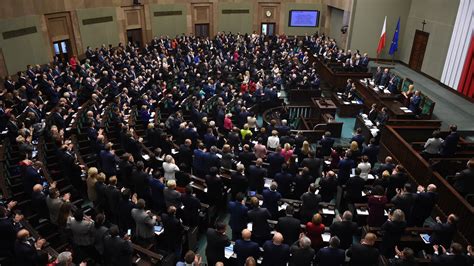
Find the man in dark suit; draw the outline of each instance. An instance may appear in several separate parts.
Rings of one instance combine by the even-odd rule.
[[[268,172],[268,177],[270,178],[274,178],[275,174],[281,171],[281,166],[285,161],[284,157],[281,154],[281,148],[277,147],[274,152],[270,152],[267,157],[267,162],[269,163]]]
[[[362,134],[362,130],[361,128],[357,128],[355,133],[357,133],[351,138],[351,142],[354,141],[356,141],[358,145],[360,151],[361,150],[362,150],[364,142],[365,142],[365,138]]]
[[[14,250],[16,261],[15,265],[25,266],[38,265],[41,263],[42,248],[47,241],[44,239],[39,239],[35,241],[30,239],[30,234],[28,230],[22,228],[17,234],[17,239],[14,245]]]
[[[116,187],[117,183],[117,177],[113,176],[109,178],[109,185],[106,187],[105,192],[105,196],[107,203],[108,207],[106,211],[110,218],[109,218],[113,223],[117,223],[119,212],[119,203],[121,198],[121,194],[120,190]]]
[[[281,194],[283,198],[288,198],[290,195],[291,191],[291,187],[290,187],[293,181],[293,177],[291,173],[288,172],[288,167],[286,163],[285,163],[281,165],[281,171],[275,175],[274,180],[278,185],[277,189]]]
[[[315,253],[314,249],[312,248],[311,247],[311,240],[303,234],[300,234],[299,239],[291,245],[290,250],[291,255],[289,263],[290,266],[310,266],[313,261]]]
[[[461,244],[454,242],[450,245],[450,251],[448,253],[444,246],[433,245],[434,253],[431,259],[432,265],[437,266],[469,266],[473,265],[474,261],[474,254],[471,246],[468,246],[468,254],[466,255],[463,254],[463,248]],[[441,247],[443,254],[440,254],[439,248]]]
[[[377,106],[377,104],[373,103],[375,104],[372,104],[371,108],[368,114],[368,118],[371,122],[375,123],[375,121],[378,115]]]
[[[371,233],[367,233],[363,239],[362,239],[360,244],[358,243],[353,244],[347,251],[347,255],[350,259],[349,266],[377,266],[379,261],[379,253],[378,249],[374,247],[375,242],[377,238],[375,234]]]
[[[224,257],[225,251],[225,247],[230,245],[231,243],[225,233],[226,231],[226,224],[219,222],[216,225],[216,229],[210,228],[208,229],[206,234],[207,240],[206,254],[208,265],[214,265],[218,262],[224,262],[225,256]]]
[[[0,256],[5,257],[12,256],[14,251],[14,245],[16,237],[16,231],[12,219],[8,215],[8,210],[4,207],[0,205],[0,233],[2,237],[0,239]]]
[[[454,183],[453,185],[455,189],[461,193],[461,195],[465,196],[469,194],[474,194],[474,159],[470,159],[467,164],[467,169],[463,170],[454,177]]]
[[[183,224],[187,226],[193,227],[198,226],[199,222],[199,212],[201,207],[201,203],[199,199],[195,196],[193,194],[193,190],[190,184],[185,187],[185,192],[181,199],[182,205],[183,203],[182,216]]]
[[[180,145],[178,159],[179,164],[184,163],[189,167],[192,166],[193,156],[193,152],[191,146],[192,146],[192,142],[190,139],[186,139],[184,143]]]
[[[337,266],[343,265],[345,261],[345,254],[344,250],[339,248],[340,241],[338,237],[337,236],[333,236],[329,241],[329,246],[324,248],[320,249],[316,255],[316,256],[315,260],[318,265]]]
[[[176,216],[176,206],[168,206],[167,213],[163,213],[161,217],[162,222],[164,231],[163,237],[167,247],[170,251],[174,251],[177,258],[181,257],[184,228],[180,220]]]
[[[379,126],[384,126],[389,120],[389,115],[387,107],[383,107],[378,115],[377,119],[376,120],[376,124]]]
[[[251,231],[247,229],[243,229],[241,233],[242,239],[240,239],[236,240],[234,247],[234,251],[237,256],[237,265],[242,266],[240,265],[245,265],[245,262],[247,258],[251,256],[256,259],[260,257],[260,252],[259,245],[255,242],[251,241]]]
[[[371,165],[372,169],[374,168],[376,163],[377,163],[378,159],[379,150],[380,150],[378,145],[376,145],[376,140],[373,138],[372,137],[369,141],[369,145],[365,146],[362,151],[362,155],[363,155],[367,156],[369,160],[368,160]]]
[[[303,159],[301,163],[301,167],[308,167],[310,173],[312,177],[316,178],[316,179],[320,177],[321,176],[321,172],[322,160],[318,158],[316,158],[315,153],[314,151],[310,151],[308,154],[308,158]]]
[[[281,198],[282,198],[280,193],[277,190],[278,185],[274,182],[272,182],[269,189],[264,189],[263,193],[263,206],[268,209],[268,210],[271,214],[273,219],[276,219],[278,215],[278,203]]]
[[[125,232],[129,229],[131,229],[135,228],[135,223],[131,215],[131,210],[135,208],[137,203],[137,199],[136,195],[132,196],[131,195],[130,189],[126,188],[121,193],[121,199],[119,203],[118,210],[119,215],[118,218],[118,224],[121,232]]]
[[[338,168],[339,169],[338,174],[338,181],[339,185],[344,185],[350,177],[351,171],[354,166],[354,161],[350,158],[352,155],[351,151],[347,151],[344,158],[339,161]]]
[[[418,188],[418,192],[415,196],[415,200],[413,206],[412,213],[412,217],[413,225],[418,227],[422,227],[426,219],[430,216],[433,209],[438,200],[438,195],[436,191],[437,187],[433,184],[429,184],[425,191],[424,187],[420,186]]]
[[[264,185],[264,179],[267,175],[267,171],[266,169],[262,167],[263,162],[261,158],[257,159],[257,160],[255,165],[251,165],[249,168],[248,172],[249,190],[252,191],[257,191],[257,193],[262,193]]]
[[[127,266],[132,265],[132,260],[133,250],[130,239],[130,235],[125,235],[123,239],[119,236],[119,229],[115,224],[109,228],[110,235],[105,237],[104,242],[104,255],[103,257],[105,261],[105,265],[109,266],[116,265],[123,266]]]
[[[301,224],[300,220],[293,217],[294,213],[294,208],[292,205],[288,205],[285,210],[286,216],[282,217],[279,218],[275,230],[279,232],[283,235],[285,244],[291,245],[296,241],[298,240],[301,230]]]
[[[206,148],[204,146],[201,142],[198,146],[198,149],[195,149],[194,152],[193,169],[195,173],[195,175],[201,178],[205,176],[209,169],[207,162],[209,155],[204,149]]]
[[[457,230],[457,226],[458,218],[455,214],[450,214],[447,219],[446,223],[442,223],[442,222],[439,217],[436,217],[436,221],[437,223],[432,227],[433,231],[430,237],[430,243],[432,244],[446,246],[444,247],[450,246],[453,238]]]
[[[401,164],[397,165],[389,178],[387,190],[386,194],[388,199],[392,199],[397,193],[396,189],[402,189],[404,186],[408,181],[408,176],[405,169]]]
[[[358,232],[358,227],[356,223],[352,221],[353,217],[351,211],[345,211],[342,217],[342,221],[340,218],[330,226],[331,236],[337,236],[340,241],[340,245],[338,245],[341,249],[345,249],[349,248],[352,244],[354,235]]]
[[[321,155],[324,156],[328,156],[331,154],[331,150],[333,146],[335,141],[331,136],[331,132],[327,131],[326,131],[324,135],[320,141],[319,140],[319,145],[321,145]]]
[[[380,85],[386,87],[387,87],[389,82],[391,78],[391,76],[389,72],[389,69],[387,68],[385,68],[380,80]]]
[[[136,163],[136,167],[133,172],[132,175],[132,182],[135,194],[136,192],[138,196],[140,198],[147,199],[149,199],[149,176],[147,172],[146,174],[144,167],[144,162],[140,161]]]
[[[365,181],[364,179],[360,177],[361,172],[361,168],[356,168],[354,171],[355,175],[349,178],[346,183],[346,193],[345,197],[348,203],[360,203],[363,201],[362,192],[364,190],[365,186]]]
[[[243,147],[243,151],[241,153],[240,151],[239,157],[238,157],[240,161],[245,167],[245,169],[248,169],[252,162],[252,161],[256,160],[255,154],[250,150],[250,146],[247,144],[246,143]]]
[[[273,235],[273,240],[267,240],[263,246],[264,251],[262,264],[265,265],[282,266],[286,265],[290,257],[289,246],[283,243],[283,235],[277,232]]]
[[[383,76],[383,72],[381,68],[382,67],[377,67],[377,71],[376,72],[373,76],[374,84],[376,85],[380,85],[382,74]]]
[[[242,231],[247,225],[247,217],[248,209],[246,205],[245,207],[244,196],[242,193],[237,193],[235,201],[228,202],[228,210],[230,214],[229,224],[232,230],[232,239],[235,240],[239,238]]]
[[[25,195],[31,195],[33,190],[33,186],[37,184],[41,184],[43,182],[43,178],[39,172],[42,167],[42,163],[40,161],[36,161],[31,165],[27,166],[23,174],[23,184]]]
[[[391,174],[396,165],[393,162],[393,161],[392,157],[388,156],[387,156],[384,161],[384,163],[380,164],[379,168],[377,170],[377,174],[380,178],[381,177],[383,172],[386,171],[387,171]]]
[[[450,125],[450,133],[445,139],[442,145],[442,148],[440,154],[445,157],[453,156],[455,154],[460,137],[458,133],[457,132],[457,126],[455,125]]]
[[[304,224],[309,221],[310,221],[314,214],[318,212],[319,210],[319,202],[321,202],[321,195],[317,194],[316,193],[316,186],[314,183],[309,185],[308,191],[301,195],[300,199],[302,202],[302,204],[300,208],[300,213],[301,219]]]
[[[257,197],[252,197],[250,201],[251,205],[253,209],[248,212],[249,223],[252,223],[253,240],[261,245],[270,238],[270,234],[271,230],[267,221],[269,219],[271,219],[271,215],[269,211],[265,208],[259,207],[259,201]]]
[[[107,177],[111,177],[117,173],[117,162],[118,160],[113,150],[112,149],[112,143],[110,142],[106,144],[105,145],[105,150],[100,151],[99,157],[100,159],[100,164],[102,168],[102,170],[105,174]]]
[[[334,200],[337,190],[337,186],[338,181],[337,181],[335,173],[332,171],[328,171],[326,175],[326,177],[322,178],[319,184],[320,186],[320,192],[321,198],[323,202],[330,202],[333,198]]]

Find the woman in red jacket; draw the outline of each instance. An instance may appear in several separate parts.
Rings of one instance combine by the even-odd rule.
[[[323,245],[322,233],[324,233],[325,227],[323,223],[322,222],[322,216],[318,213],[316,213],[313,217],[311,222],[306,223],[306,234],[309,239],[310,237],[312,248],[316,251],[318,251]]]
[[[72,70],[75,71],[78,63],[76,57],[77,56],[72,56],[69,61],[69,63],[71,67]]]

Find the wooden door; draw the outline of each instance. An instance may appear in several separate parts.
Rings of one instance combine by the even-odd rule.
[[[416,30],[411,52],[409,63],[409,67],[417,71],[421,71],[421,69],[423,62],[425,52],[429,37],[429,33],[418,30]]]
[[[203,23],[205,24],[195,24],[195,36],[200,37],[209,37],[209,24],[207,23]]]

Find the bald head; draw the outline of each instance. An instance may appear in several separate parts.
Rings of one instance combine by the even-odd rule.
[[[435,192],[437,189],[436,185],[432,184],[429,184],[427,188],[427,191],[430,192]]]
[[[36,184],[35,186],[34,184],[33,191],[35,192],[39,192],[43,190],[43,186],[40,184]]]
[[[281,245],[283,241],[283,235],[281,233],[277,232],[276,232],[273,237],[273,243],[276,245]]]
[[[245,240],[250,240],[251,238],[251,231],[247,229],[243,229],[245,230],[242,230],[242,239]]]
[[[18,239],[23,240],[29,237],[29,235],[30,235],[28,230],[24,229],[20,229],[22,230],[18,231],[17,236]]]

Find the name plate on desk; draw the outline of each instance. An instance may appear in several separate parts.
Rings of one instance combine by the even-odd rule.
[[[330,215],[335,215],[335,210],[331,210],[327,208],[323,208],[322,211],[323,214]]]

